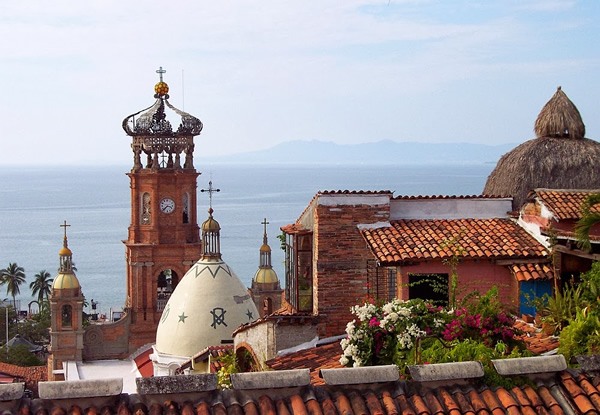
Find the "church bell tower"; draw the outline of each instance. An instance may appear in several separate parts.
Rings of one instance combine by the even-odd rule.
[[[157,72],[161,78],[154,88],[156,102],[152,106],[124,118],[122,125],[126,133],[132,138],[133,166],[129,173],[131,194],[131,220],[126,241],[127,283],[126,311],[131,315],[129,349],[133,351],[141,346],[155,341],[157,327],[163,310],[176,285],[186,272],[201,256],[201,242],[197,216],[196,200],[198,174],[193,163],[194,137],[200,134],[203,125],[199,119],[174,107],[169,101],[169,87],[163,80],[164,71],[161,66]]]

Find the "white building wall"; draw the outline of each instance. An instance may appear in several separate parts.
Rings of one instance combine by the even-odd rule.
[[[504,218],[508,217],[508,213],[512,210],[512,198],[480,198],[474,197],[472,198],[432,198],[410,199],[392,199],[390,209],[390,220],[411,219],[462,219],[466,218],[479,219]]]

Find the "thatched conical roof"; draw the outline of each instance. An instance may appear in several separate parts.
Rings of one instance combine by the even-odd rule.
[[[537,137],[554,137],[580,139],[584,138],[585,134],[585,127],[578,109],[562,90],[559,85],[556,92],[550,100],[543,107],[536,120],[534,130]]]
[[[590,139],[584,138],[585,128],[579,112],[560,87],[540,112],[535,124],[536,138],[523,143],[501,157],[495,168],[489,176],[482,193],[489,195],[513,196],[513,209],[519,209],[526,200],[528,193],[535,188],[564,189],[587,189],[600,187],[600,143]]]

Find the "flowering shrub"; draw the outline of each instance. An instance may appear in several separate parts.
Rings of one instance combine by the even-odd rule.
[[[428,336],[439,336],[446,325],[449,315],[440,307],[436,307],[419,299],[404,301],[396,299],[381,306],[370,303],[352,307],[351,311],[358,318],[348,323],[346,329],[347,337],[340,342],[343,352],[340,363],[346,366],[361,366],[393,363],[399,359],[405,358],[419,340]]]
[[[501,309],[496,291],[492,290],[461,309],[449,310],[439,306],[435,306],[421,299],[403,301],[396,299],[380,306],[369,302],[350,308],[356,319],[348,323],[346,329],[347,337],[341,341],[342,353],[340,364],[347,366],[359,366],[389,364],[396,364],[402,369],[409,363],[421,363],[421,351],[426,358],[436,358],[441,353],[424,353],[424,349],[432,347],[446,349],[449,356],[453,348],[464,347],[465,340],[469,344],[481,344],[482,350],[486,348],[493,349],[495,355],[517,353],[524,348],[523,343],[517,339],[518,333],[514,327],[515,318]]]
[[[455,340],[474,339],[481,341],[488,347],[492,347],[499,342],[503,342],[511,346],[515,346],[517,332],[514,327],[515,317],[508,314],[502,311],[497,314],[489,316],[484,316],[480,314],[472,314],[465,308],[454,310],[452,321],[446,325],[445,329],[442,333],[442,337],[445,341],[450,342]]]

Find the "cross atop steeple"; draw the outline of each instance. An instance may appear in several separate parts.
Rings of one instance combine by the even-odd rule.
[[[64,247],[67,247],[67,227],[68,227],[72,226],[68,224],[67,223],[66,219],[63,224],[59,225],[59,226],[64,228],[64,236],[63,243]]]
[[[216,192],[220,192],[220,189],[216,188],[215,189],[212,185],[212,179],[209,183],[208,189],[201,189],[200,191],[204,193],[204,192],[208,192],[209,194],[209,206],[212,211],[212,194]]]
[[[166,73],[166,70],[163,69],[161,65],[157,71],[156,69],[156,73],[158,73],[160,78],[160,82],[163,82],[163,74]]]
[[[267,244],[267,226],[269,223],[265,217],[263,221],[263,222],[260,223],[264,225],[264,230],[263,243],[266,244]]]

